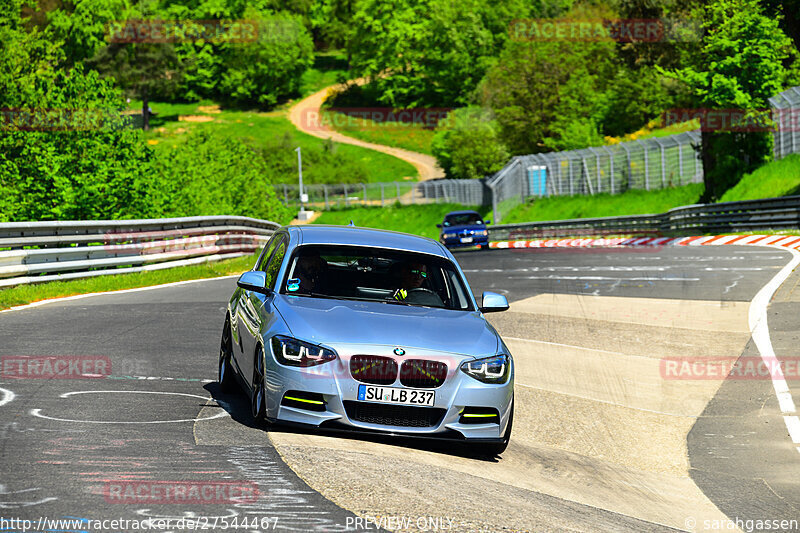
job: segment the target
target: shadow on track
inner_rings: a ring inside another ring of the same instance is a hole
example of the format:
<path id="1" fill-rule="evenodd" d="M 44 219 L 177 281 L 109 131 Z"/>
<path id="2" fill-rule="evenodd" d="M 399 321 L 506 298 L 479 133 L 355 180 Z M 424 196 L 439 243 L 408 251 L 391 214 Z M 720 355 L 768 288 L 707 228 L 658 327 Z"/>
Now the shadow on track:
<path id="1" fill-rule="evenodd" d="M 222 393 L 217 382 L 205 384 L 204 388 L 220 406 L 228 412 L 233 420 L 247 427 L 261 429 L 270 433 L 288 433 L 334 437 L 416 449 L 419 450 L 471 459 L 483 462 L 498 463 L 500 458 L 485 455 L 475 450 L 469 443 L 457 440 L 434 439 L 362 430 L 343 429 L 307 426 L 282 422 L 271 423 L 260 427 L 255 421 L 250 412 L 250 402 L 243 392 L 228 394 Z"/>

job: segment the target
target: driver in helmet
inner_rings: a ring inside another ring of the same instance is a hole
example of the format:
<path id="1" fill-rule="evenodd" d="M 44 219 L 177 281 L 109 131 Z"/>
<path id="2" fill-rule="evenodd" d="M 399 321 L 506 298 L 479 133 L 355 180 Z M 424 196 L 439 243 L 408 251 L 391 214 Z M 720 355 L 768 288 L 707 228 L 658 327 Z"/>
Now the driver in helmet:
<path id="1" fill-rule="evenodd" d="M 393 295 L 394 299 L 402 301 L 408 296 L 408 290 L 421 288 L 427 277 L 427 269 L 426 264 L 415 261 L 411 262 L 405 262 L 397 265 L 395 272 L 398 279 L 398 284 L 400 288 Z"/>

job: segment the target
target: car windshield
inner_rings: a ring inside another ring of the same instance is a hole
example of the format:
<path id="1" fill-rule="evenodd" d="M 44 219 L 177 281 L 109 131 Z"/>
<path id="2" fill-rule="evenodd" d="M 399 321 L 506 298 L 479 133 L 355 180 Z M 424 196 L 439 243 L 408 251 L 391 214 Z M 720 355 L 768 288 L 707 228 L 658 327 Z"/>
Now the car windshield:
<path id="1" fill-rule="evenodd" d="M 430 307 L 457 310 L 473 310 L 467 287 L 454 264 L 448 259 L 431 255 L 372 247 L 327 245 L 305 245 L 297 248 L 289 259 L 285 278 L 279 290 L 283 294 L 311 297 L 374 301 L 390 304 Z"/>
<path id="2" fill-rule="evenodd" d="M 483 223 L 481 216 L 476 213 L 468 213 L 464 214 L 449 215 L 445 218 L 444 225 L 447 226 L 468 225 L 481 224 Z"/>

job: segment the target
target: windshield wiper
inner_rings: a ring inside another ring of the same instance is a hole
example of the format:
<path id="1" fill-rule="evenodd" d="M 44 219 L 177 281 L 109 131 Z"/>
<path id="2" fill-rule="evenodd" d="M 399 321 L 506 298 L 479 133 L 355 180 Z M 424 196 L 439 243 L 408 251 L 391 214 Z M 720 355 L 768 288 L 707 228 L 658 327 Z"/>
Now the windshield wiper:
<path id="1" fill-rule="evenodd" d="M 285 294 L 292 296 L 302 296 L 322 298 L 329 299 L 339 299 L 338 297 L 321 293 L 310 291 L 299 293 L 294 293 L 288 292 Z"/>

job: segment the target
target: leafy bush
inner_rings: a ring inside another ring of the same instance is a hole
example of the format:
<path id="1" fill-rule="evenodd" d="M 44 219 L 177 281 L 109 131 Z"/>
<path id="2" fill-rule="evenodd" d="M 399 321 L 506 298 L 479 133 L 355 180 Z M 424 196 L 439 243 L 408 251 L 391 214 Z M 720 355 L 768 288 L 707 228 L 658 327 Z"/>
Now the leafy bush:
<path id="1" fill-rule="evenodd" d="M 351 183 L 359 183 L 371 181 L 367 173 L 367 166 L 353 157 L 349 157 L 338 150 L 338 145 L 329 140 L 321 146 L 317 145 L 305 146 L 302 151 L 303 173 L 306 183 L 324 184 Z M 296 184 L 298 179 L 297 156 L 295 149 L 297 145 L 293 136 L 286 134 L 281 137 L 266 139 L 259 143 L 256 150 L 268 166 L 271 183 L 285 183 Z"/>
<path id="2" fill-rule="evenodd" d="M 489 111 L 474 107 L 455 109 L 439 126 L 432 142 L 432 152 L 448 177 L 466 179 L 481 178 L 502 168 L 509 158 L 509 153 L 499 137 L 499 127 Z"/>
<path id="3" fill-rule="evenodd" d="M 789 56 L 791 42 L 779 27 L 779 20 L 765 13 L 762 5 L 756 0 L 717 0 L 703 5 L 703 23 L 707 33 L 698 51 L 685 59 L 685 67 L 669 72 L 672 76 L 684 82 L 693 93 L 697 107 L 712 109 L 735 109 L 756 113 L 769 107 L 769 99 L 781 90 L 783 84 L 790 76 L 783 63 Z M 772 135 L 765 131 L 741 132 L 719 131 L 703 131 L 701 144 L 705 189 L 702 201 L 716 201 L 745 174 L 753 171 L 772 157 Z"/>
<path id="4" fill-rule="evenodd" d="M 507 37 L 509 23 L 514 17 L 526 17 L 530 9 L 526 2 L 507 0 L 487 4 L 479 0 L 463 0 L 457 3 L 450 0 L 401 0 L 390 2 L 379 0 L 365 0 L 359 3 L 353 18 L 354 29 L 348 43 L 348 51 L 352 57 L 351 66 L 355 75 L 372 77 L 379 88 L 382 103 L 396 107 L 413 107 L 423 105 L 463 105 L 468 103 L 470 95 L 487 69 L 494 63 L 496 55 Z"/>
<path id="5" fill-rule="evenodd" d="M 0 106 L 7 109 L 0 142 L 0 221 L 109 218 L 120 218 L 148 212 L 144 196 L 147 189 L 147 174 L 142 169 L 148 166 L 151 154 L 143 144 L 140 132 L 125 128 L 120 112 L 124 104 L 117 90 L 94 72 L 84 72 L 80 64 L 71 70 L 56 70 L 54 66 L 64 56 L 59 47 L 46 40 L 36 29 L 25 31 L 18 16 L 12 10 L 0 27 Z"/>
<path id="6" fill-rule="evenodd" d="M 264 107 L 274 106 L 282 98 L 299 93 L 301 76 L 313 63 L 313 43 L 310 34 L 297 17 L 284 13 L 264 14 L 251 9 L 244 13 L 245 18 L 259 21 L 259 36 L 256 42 L 232 43 L 226 44 L 221 53 L 223 67 L 218 92 L 224 99 L 239 104 L 252 104 Z"/>
<path id="7" fill-rule="evenodd" d="M 182 144 L 157 150 L 153 166 L 156 184 L 149 198 L 152 210 L 159 216 L 228 215 L 233 214 L 284 222 L 292 219 L 292 213 L 278 201 L 271 183 L 269 165 L 246 144 L 228 136 L 201 130 L 188 136 Z"/>

